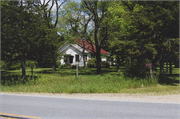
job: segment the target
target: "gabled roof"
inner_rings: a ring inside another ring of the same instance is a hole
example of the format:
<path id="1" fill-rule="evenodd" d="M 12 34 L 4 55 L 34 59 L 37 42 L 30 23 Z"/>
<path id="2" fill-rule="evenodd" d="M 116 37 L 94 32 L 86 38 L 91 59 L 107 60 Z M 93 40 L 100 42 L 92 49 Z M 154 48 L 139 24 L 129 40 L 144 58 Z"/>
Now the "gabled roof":
<path id="1" fill-rule="evenodd" d="M 67 42 L 65 42 L 59 49 L 60 52 L 64 52 L 66 50 L 70 47 L 73 47 L 81 52 L 83 52 L 83 48 L 81 47 L 77 44 L 71 44 Z M 89 51 L 85 50 L 84 53 L 89 53 Z"/>
<path id="2" fill-rule="evenodd" d="M 83 48 L 76 44 L 72 44 L 70 45 L 77 49 L 81 52 L 83 52 Z M 84 53 L 90 53 L 86 50 L 84 50 Z"/>
<path id="3" fill-rule="evenodd" d="M 88 42 L 86 41 L 84 41 L 85 49 L 90 52 L 92 52 L 94 47 L 94 53 L 95 51 L 96 53 L 96 49 L 94 43 L 92 43 L 92 46 L 89 40 Z M 76 41 L 82 48 L 83 46 L 83 40 L 81 39 L 76 39 Z M 101 47 L 101 49 L 100 53 L 104 54 L 108 54 L 108 52 L 107 52 L 103 49 Z M 92 47 L 93 44 L 93 48 Z"/>

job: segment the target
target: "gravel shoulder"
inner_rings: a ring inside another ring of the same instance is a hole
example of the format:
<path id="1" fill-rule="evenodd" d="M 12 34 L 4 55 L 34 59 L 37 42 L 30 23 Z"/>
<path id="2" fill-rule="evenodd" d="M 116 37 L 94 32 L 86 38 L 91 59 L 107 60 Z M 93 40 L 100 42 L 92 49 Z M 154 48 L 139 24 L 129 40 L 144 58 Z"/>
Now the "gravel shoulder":
<path id="1" fill-rule="evenodd" d="M 106 100 L 123 101 L 129 101 L 146 102 L 154 102 L 171 103 L 180 103 L 180 96 L 179 94 L 165 95 L 158 95 L 153 93 L 143 94 L 136 94 L 118 93 L 105 93 L 99 94 L 101 93 L 84 94 L 78 94 L 80 93 L 74 94 L 68 94 L 62 93 L 62 94 L 44 93 L 27 93 L 19 92 L 13 93 L 1 92 L 0 94 L 11 94 L 20 95 L 37 96 L 53 97 L 66 98 L 84 99 L 101 100 Z"/>

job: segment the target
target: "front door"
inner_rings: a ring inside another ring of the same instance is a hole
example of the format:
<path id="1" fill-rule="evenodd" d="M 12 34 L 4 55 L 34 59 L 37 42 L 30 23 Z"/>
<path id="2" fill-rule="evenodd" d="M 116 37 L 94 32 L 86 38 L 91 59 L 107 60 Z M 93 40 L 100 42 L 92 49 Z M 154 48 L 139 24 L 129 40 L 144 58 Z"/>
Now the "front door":
<path id="1" fill-rule="evenodd" d="M 73 63 L 73 56 L 70 56 L 69 59 L 70 59 L 69 63 Z"/>

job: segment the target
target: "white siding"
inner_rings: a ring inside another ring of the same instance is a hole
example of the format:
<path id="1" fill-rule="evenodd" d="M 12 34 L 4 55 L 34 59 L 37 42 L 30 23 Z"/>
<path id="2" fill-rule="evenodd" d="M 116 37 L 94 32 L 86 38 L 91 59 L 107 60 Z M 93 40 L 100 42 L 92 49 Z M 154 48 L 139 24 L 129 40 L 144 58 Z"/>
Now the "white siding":
<path id="1" fill-rule="evenodd" d="M 83 57 L 82 56 L 82 52 L 78 49 L 75 47 L 67 44 L 67 45 L 64 46 L 59 49 L 61 50 L 59 50 L 62 54 L 63 55 L 61 61 L 60 59 L 61 65 L 65 64 L 64 59 L 63 60 L 64 56 L 73 56 L 73 63 L 69 64 L 69 60 L 70 61 L 68 57 L 67 59 L 68 65 L 76 65 L 76 63 L 80 64 L 78 65 L 80 66 L 84 66 Z M 91 59 L 91 54 L 89 53 L 85 53 L 86 56 L 87 54 L 87 61 L 90 59 Z M 80 62 L 76 62 L 76 57 L 74 56 L 79 55 L 79 61 Z M 106 61 L 106 57 L 104 57 L 103 56 L 102 61 Z M 85 63 L 87 64 L 87 62 Z"/>
<path id="2" fill-rule="evenodd" d="M 108 58 L 105 57 L 101 58 L 101 61 L 107 61 L 107 59 Z"/>
<path id="3" fill-rule="evenodd" d="M 64 65 L 65 63 L 63 58 L 65 57 L 63 55 L 61 60 L 60 58 L 61 65 Z"/>
<path id="4" fill-rule="evenodd" d="M 78 65 L 80 66 L 84 66 L 82 54 L 79 50 L 75 48 L 70 45 L 67 47 L 66 45 L 66 49 L 64 48 L 63 47 L 64 50 L 62 54 L 69 56 L 73 56 L 73 63 L 69 64 L 72 65 L 76 65 L 76 63 L 80 64 Z M 76 61 L 75 57 L 76 59 L 76 57 L 74 56 L 79 55 L 79 62 L 77 62 Z M 61 59 L 60 61 L 62 65 L 65 64 L 64 59 Z M 87 54 L 87 61 L 90 57 L 90 54 Z M 67 62 L 69 62 L 69 58 L 67 58 Z M 61 57 L 64 58 L 64 57 L 65 56 Z"/>

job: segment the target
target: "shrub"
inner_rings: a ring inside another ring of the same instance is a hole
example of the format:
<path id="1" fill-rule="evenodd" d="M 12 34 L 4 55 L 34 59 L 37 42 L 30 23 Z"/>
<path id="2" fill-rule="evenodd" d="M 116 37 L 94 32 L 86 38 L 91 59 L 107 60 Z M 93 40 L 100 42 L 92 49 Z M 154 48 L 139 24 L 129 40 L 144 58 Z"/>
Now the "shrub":
<path id="1" fill-rule="evenodd" d="M 31 67 L 35 68 L 36 66 L 35 61 L 28 60 L 27 59 L 26 64 L 27 67 Z"/>
<path id="2" fill-rule="evenodd" d="M 6 76 L 2 76 L 1 85 L 5 86 L 20 85 L 24 84 L 23 85 L 25 84 L 30 85 L 34 85 L 34 84 L 38 83 L 38 79 L 41 77 L 34 75 L 35 76 L 30 75 L 26 75 L 26 76 L 22 78 L 22 76 L 20 75 L 4 75 Z"/>
<path id="3" fill-rule="evenodd" d="M 76 69 L 76 65 L 74 64 L 70 66 L 73 68 L 71 69 Z"/>
<path id="4" fill-rule="evenodd" d="M 15 63 L 13 63 L 10 67 L 10 69 L 14 70 L 21 69 L 21 63 L 19 62 Z"/>
<path id="5" fill-rule="evenodd" d="M 96 68 L 96 59 L 94 58 L 92 58 L 88 60 L 87 65 L 89 68 Z"/>
<path id="6" fill-rule="evenodd" d="M 4 70 L 7 69 L 7 66 L 5 62 L 1 60 L 1 70 L 4 69 Z"/>
<path id="7" fill-rule="evenodd" d="M 101 63 L 101 67 L 104 68 L 110 68 L 110 66 L 109 62 L 105 61 L 102 61 Z"/>
<path id="8" fill-rule="evenodd" d="M 56 67 L 61 68 L 61 64 L 60 60 L 57 60 L 56 63 Z"/>
<path id="9" fill-rule="evenodd" d="M 87 63 L 87 66 L 90 68 L 96 68 L 97 66 L 96 67 L 96 62 L 97 62 L 95 58 L 91 58 L 93 59 L 89 59 Z M 106 61 L 101 61 L 101 67 L 104 68 L 109 68 L 110 67 L 110 63 Z"/>
<path id="10" fill-rule="evenodd" d="M 1 61 L 1 69 L 6 70 L 17 70 L 21 68 L 21 63 L 19 62 L 9 62 Z"/>
<path id="11" fill-rule="evenodd" d="M 68 64 L 63 64 L 62 66 L 61 64 L 61 69 L 70 69 L 72 67 L 67 65 Z"/>

